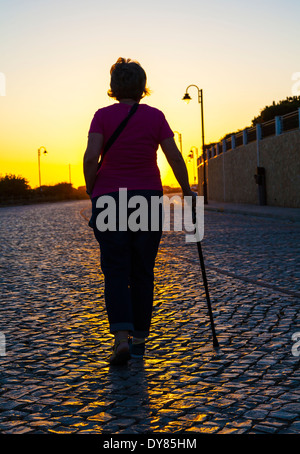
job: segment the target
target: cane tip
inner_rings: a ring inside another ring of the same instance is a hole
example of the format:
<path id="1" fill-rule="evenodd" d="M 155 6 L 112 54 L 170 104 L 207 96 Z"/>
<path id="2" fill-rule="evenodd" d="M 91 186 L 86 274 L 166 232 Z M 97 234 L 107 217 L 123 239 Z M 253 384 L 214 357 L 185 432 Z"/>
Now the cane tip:
<path id="1" fill-rule="evenodd" d="M 214 348 L 219 348 L 219 344 L 217 339 L 215 339 L 214 338 L 213 343 Z"/>

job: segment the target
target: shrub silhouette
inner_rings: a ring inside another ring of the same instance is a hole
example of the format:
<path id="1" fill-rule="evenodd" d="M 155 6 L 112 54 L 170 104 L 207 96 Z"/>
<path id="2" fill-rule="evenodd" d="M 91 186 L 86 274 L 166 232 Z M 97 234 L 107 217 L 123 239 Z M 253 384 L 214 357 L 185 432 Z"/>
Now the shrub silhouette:
<path id="1" fill-rule="evenodd" d="M 21 176 L 18 176 L 10 174 L 6 174 L 5 176 L 0 178 L 0 196 L 4 197 L 17 196 L 23 197 L 27 195 L 30 188 L 29 183 L 28 185 L 28 180 Z"/>
<path id="2" fill-rule="evenodd" d="M 296 111 L 300 105 L 300 96 L 295 96 L 293 97 L 288 97 L 284 100 L 280 101 L 277 103 L 273 102 L 271 106 L 266 106 L 260 111 L 260 115 L 256 117 L 252 120 L 252 125 L 254 126 L 257 124 L 266 122 L 272 120 L 277 116 L 282 116 L 289 113 Z"/>

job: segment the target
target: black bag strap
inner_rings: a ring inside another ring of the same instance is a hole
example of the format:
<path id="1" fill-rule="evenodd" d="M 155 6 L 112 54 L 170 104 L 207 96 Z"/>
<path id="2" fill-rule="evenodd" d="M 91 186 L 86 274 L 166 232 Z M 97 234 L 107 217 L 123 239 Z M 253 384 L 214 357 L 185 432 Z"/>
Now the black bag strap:
<path id="1" fill-rule="evenodd" d="M 139 103 L 135 103 L 131 108 L 129 113 L 127 117 L 123 120 L 111 136 L 107 142 L 104 148 L 103 153 L 101 157 L 101 159 L 98 163 L 98 166 L 97 171 L 101 167 L 104 157 L 108 150 L 123 130 L 127 124 L 129 120 L 136 111 L 138 107 Z"/>

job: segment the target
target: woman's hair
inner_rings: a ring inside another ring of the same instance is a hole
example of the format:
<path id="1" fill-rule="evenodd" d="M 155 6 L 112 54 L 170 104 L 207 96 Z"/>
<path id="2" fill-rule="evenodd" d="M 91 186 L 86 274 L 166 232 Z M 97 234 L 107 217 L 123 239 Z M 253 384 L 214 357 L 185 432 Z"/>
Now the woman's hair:
<path id="1" fill-rule="evenodd" d="M 130 59 L 125 59 L 120 57 L 117 61 L 111 68 L 110 72 L 111 76 L 110 88 L 107 95 L 118 100 L 129 98 L 138 101 L 145 96 L 150 94 L 149 90 L 146 86 L 147 78 L 144 70 L 139 63 Z"/>

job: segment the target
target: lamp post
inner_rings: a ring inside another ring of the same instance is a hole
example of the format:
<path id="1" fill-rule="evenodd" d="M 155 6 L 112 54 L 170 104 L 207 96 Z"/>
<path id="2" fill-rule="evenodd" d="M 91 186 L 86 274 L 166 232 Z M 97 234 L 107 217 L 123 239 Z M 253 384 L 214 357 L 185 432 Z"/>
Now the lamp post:
<path id="1" fill-rule="evenodd" d="M 197 170 L 198 152 L 198 148 L 194 146 L 193 146 L 190 151 L 190 153 L 189 157 L 194 159 L 194 184 L 196 184 L 197 176 Z M 194 151 L 195 149 L 195 153 Z"/>
<path id="2" fill-rule="evenodd" d="M 201 118 L 202 140 L 202 145 L 203 165 L 203 186 L 204 204 L 208 204 L 207 196 L 207 192 L 206 171 L 206 161 L 204 139 L 204 125 L 203 104 L 203 90 L 198 88 L 198 86 L 192 84 L 187 87 L 184 95 L 183 100 L 188 102 L 192 99 L 188 93 L 188 89 L 193 86 L 197 88 L 198 92 L 198 102 L 201 106 Z"/>
<path id="3" fill-rule="evenodd" d="M 41 189 L 41 174 L 40 163 L 40 159 L 41 151 L 43 154 L 47 154 L 48 153 L 46 149 L 44 148 L 46 147 L 40 147 L 38 150 L 38 163 L 39 179 L 39 186 Z"/>
<path id="4" fill-rule="evenodd" d="M 180 150 L 182 156 L 182 134 L 177 131 L 174 131 L 174 133 L 178 134 L 179 141 L 180 145 Z"/>

